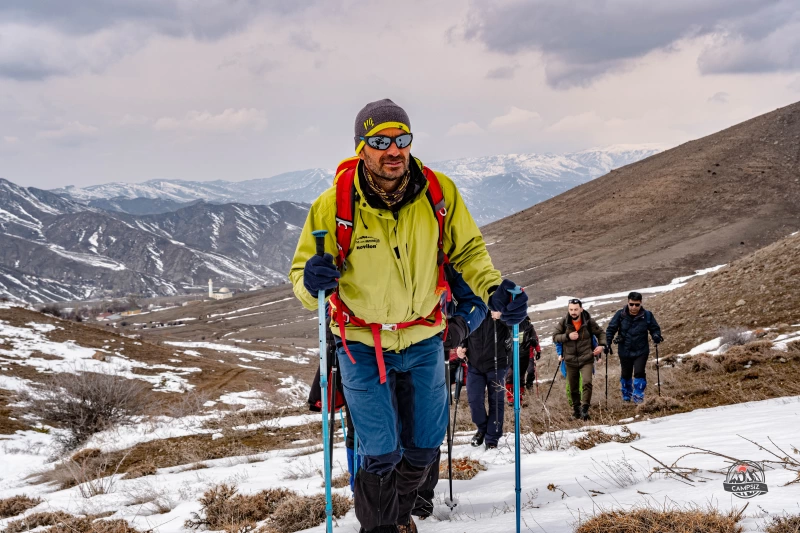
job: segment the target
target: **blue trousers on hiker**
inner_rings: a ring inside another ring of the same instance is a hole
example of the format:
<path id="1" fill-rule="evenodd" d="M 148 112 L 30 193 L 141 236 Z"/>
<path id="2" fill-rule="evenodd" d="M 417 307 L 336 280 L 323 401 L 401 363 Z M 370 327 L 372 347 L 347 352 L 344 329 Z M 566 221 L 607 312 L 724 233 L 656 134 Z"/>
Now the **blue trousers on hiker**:
<path id="1" fill-rule="evenodd" d="M 437 335 L 397 352 L 383 351 L 387 375 L 386 383 L 381 385 L 374 347 L 356 342 L 348 342 L 348 347 L 357 364 L 352 364 L 338 338 L 336 342 L 344 393 L 359 440 L 359 453 L 364 471 L 381 476 L 389 474 L 403 458 L 413 467 L 425 468 L 435 460 L 445 435 L 447 424 L 448 397 L 445 380 L 444 355 L 441 336 Z"/>
<path id="2" fill-rule="evenodd" d="M 471 365 L 467 375 L 467 392 L 472 420 L 478 430 L 485 434 L 485 443 L 496 445 L 503 432 L 503 428 L 505 388 L 504 383 L 507 370 L 505 367 L 485 373 L 481 372 Z M 485 405 L 488 392 L 488 413 Z"/>

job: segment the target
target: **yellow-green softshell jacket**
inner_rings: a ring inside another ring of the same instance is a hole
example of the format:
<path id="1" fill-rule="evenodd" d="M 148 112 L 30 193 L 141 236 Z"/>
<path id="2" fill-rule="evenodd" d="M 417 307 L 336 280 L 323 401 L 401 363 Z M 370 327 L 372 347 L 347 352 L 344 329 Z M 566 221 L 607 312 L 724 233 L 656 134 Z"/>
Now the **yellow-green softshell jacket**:
<path id="1" fill-rule="evenodd" d="M 369 323 L 394 324 L 429 316 L 441 298 L 436 293 L 438 274 L 436 261 L 438 229 L 435 214 L 425 194 L 427 187 L 395 214 L 385 209 L 376 209 L 368 205 L 361 190 L 359 180 L 354 179 L 359 199 L 355 211 L 352 241 L 346 267 L 339 281 L 340 297 L 356 316 Z M 494 268 L 481 233 L 467 209 L 455 184 L 445 175 L 437 172 L 447 209 L 444 224 L 444 249 L 453 264 L 476 295 L 488 302 L 488 288 L 501 284 L 500 272 Z M 317 300 L 303 286 L 304 263 L 317 251 L 312 231 L 323 229 L 328 231 L 325 241 L 325 251 L 336 257 L 336 188 L 331 187 L 320 195 L 311 207 L 297 246 L 289 275 L 295 294 L 307 309 L 317 309 Z M 439 333 L 445 327 L 443 322 L 438 328 L 419 325 L 396 331 L 381 330 L 381 343 L 384 350 L 401 350 Z M 373 346 L 374 342 L 369 328 L 347 325 L 346 339 Z M 334 322 L 331 328 L 336 336 L 341 336 Z M 420 160 L 413 159 L 418 165 L 422 167 Z"/>

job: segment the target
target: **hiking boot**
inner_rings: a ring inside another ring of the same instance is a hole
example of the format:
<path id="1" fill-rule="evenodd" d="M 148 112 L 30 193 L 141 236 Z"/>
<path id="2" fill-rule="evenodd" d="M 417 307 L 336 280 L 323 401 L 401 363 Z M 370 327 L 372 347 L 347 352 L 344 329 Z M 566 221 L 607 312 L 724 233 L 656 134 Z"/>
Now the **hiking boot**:
<path id="1" fill-rule="evenodd" d="M 398 533 L 418 533 L 417 527 L 413 519 L 414 518 L 410 518 L 409 523 L 406 525 L 397 524 L 397 529 Z"/>
<path id="2" fill-rule="evenodd" d="M 497 447 L 497 443 L 486 443 L 485 445 L 485 449 L 487 450 L 496 449 Z"/>
<path id="3" fill-rule="evenodd" d="M 633 390 L 633 379 L 626 379 L 620 378 L 620 381 L 622 397 L 623 402 L 630 402 L 632 398 Z"/>
<path id="4" fill-rule="evenodd" d="M 647 382 L 645 378 L 633 378 L 633 390 L 632 399 L 635 404 L 640 404 L 644 402 L 644 398 Z"/>
<path id="5" fill-rule="evenodd" d="M 589 409 L 590 406 L 587 404 L 581 407 L 581 418 L 585 421 L 586 421 L 590 420 Z"/>
<path id="6" fill-rule="evenodd" d="M 573 405 L 573 415 L 572 415 L 574 419 L 581 419 L 582 417 L 581 409 L 579 405 Z"/>
<path id="7" fill-rule="evenodd" d="M 475 435 L 473 437 L 471 441 L 471 446 L 475 447 L 479 447 L 480 446 L 484 443 L 484 439 L 485 435 L 482 431 L 477 431 Z"/>

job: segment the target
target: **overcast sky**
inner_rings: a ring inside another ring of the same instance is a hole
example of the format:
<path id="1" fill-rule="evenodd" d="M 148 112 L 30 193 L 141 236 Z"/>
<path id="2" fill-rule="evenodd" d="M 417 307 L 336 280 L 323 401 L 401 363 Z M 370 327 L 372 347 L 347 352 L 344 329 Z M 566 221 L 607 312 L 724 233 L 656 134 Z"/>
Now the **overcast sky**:
<path id="1" fill-rule="evenodd" d="M 245 180 L 313 167 L 331 168 L 353 153 L 353 124 L 356 113 L 366 102 L 389 97 L 409 111 L 415 136 L 413 153 L 427 161 L 507 153 L 560 152 L 621 143 L 681 143 L 800 100 L 800 3 L 796 0 L 616 0 L 442 1 L 356 2 L 340 0 L 1 0 L 0 5 L 0 176 L 22 185 L 46 188 L 159 178 Z"/>

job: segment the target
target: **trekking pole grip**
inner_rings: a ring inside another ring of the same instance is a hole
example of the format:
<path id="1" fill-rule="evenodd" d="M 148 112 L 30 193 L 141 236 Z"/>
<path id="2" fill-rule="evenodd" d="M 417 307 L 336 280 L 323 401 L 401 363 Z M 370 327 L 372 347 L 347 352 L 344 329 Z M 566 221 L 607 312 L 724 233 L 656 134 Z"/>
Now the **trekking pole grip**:
<path id="1" fill-rule="evenodd" d="M 322 257 L 324 254 L 324 239 L 328 232 L 327 230 L 316 230 L 311 233 L 315 237 L 316 245 L 316 255 Z"/>

